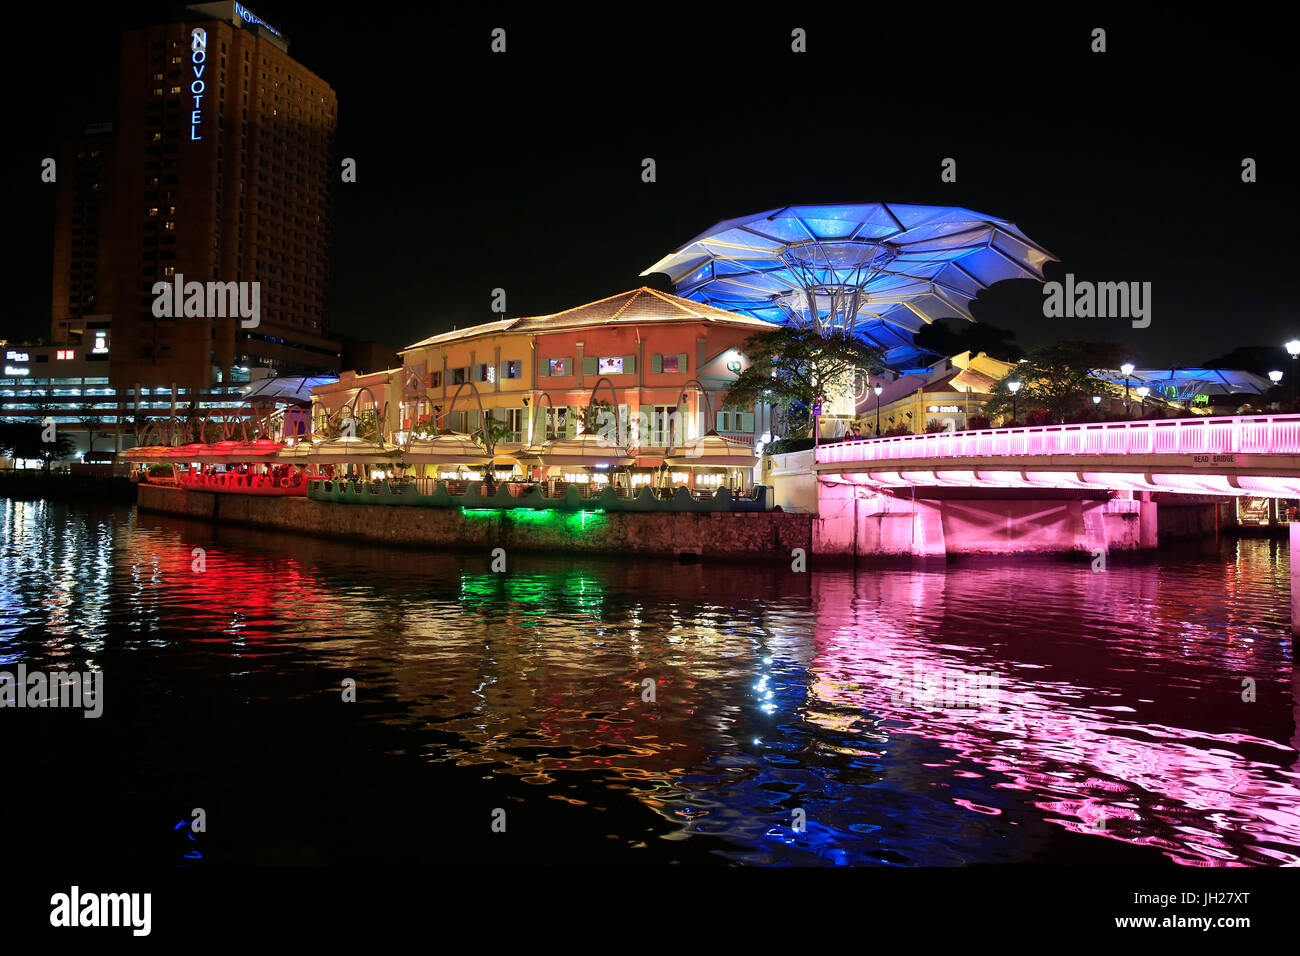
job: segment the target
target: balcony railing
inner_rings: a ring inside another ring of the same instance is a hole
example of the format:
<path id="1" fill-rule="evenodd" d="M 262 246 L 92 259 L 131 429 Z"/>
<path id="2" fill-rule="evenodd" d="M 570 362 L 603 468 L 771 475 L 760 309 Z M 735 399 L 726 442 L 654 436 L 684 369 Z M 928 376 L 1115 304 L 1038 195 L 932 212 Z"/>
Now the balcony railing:
<path id="1" fill-rule="evenodd" d="M 1300 415 L 1277 415 L 1113 422 L 933 433 L 844 442 L 819 446 L 815 455 L 818 464 L 907 459 L 1074 455 L 1141 455 L 1300 454 Z"/>

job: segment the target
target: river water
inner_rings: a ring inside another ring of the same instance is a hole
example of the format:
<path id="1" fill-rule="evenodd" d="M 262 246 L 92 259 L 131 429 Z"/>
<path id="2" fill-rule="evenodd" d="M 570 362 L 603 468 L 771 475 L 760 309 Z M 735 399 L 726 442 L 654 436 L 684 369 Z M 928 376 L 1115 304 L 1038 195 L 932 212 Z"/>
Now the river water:
<path id="1" fill-rule="evenodd" d="M 104 715 L 92 720 L 71 709 L 0 708 L 9 782 L 1 799 L 21 853 L 58 852 L 84 865 L 643 863 L 923 866 L 1018 862 L 1214 866 L 1300 864 L 1300 807 L 1285 541 L 1223 538 L 1160 551 L 1155 560 L 1113 560 L 1105 571 L 1062 560 L 796 573 L 783 566 L 508 555 L 505 573 L 493 573 L 490 555 L 391 549 L 185 521 L 114 506 L 0 500 L 0 671 L 101 670 Z M 202 808 L 203 830 L 186 826 Z"/>

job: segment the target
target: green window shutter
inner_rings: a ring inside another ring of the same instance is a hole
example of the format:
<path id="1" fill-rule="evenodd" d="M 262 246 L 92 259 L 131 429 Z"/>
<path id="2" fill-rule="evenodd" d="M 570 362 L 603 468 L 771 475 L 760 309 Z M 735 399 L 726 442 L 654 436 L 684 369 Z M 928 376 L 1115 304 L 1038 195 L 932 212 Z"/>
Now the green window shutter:
<path id="1" fill-rule="evenodd" d="M 623 374 L 635 374 L 636 370 L 636 355 L 623 356 Z"/>
<path id="2" fill-rule="evenodd" d="M 662 374 L 662 361 L 663 355 L 657 354 L 652 356 L 652 372 L 655 374 Z"/>
<path id="3" fill-rule="evenodd" d="M 565 425 L 565 437 L 570 438 L 576 437 L 577 431 L 577 424 L 579 419 L 580 409 L 570 406 L 567 410 Z"/>
<path id="4" fill-rule="evenodd" d="M 752 433 L 754 428 L 754 414 L 751 412 L 740 412 L 741 425 L 739 430 L 748 433 Z"/>
<path id="5" fill-rule="evenodd" d="M 550 359 L 542 358 L 539 362 L 539 371 L 538 373 L 539 377 L 549 377 L 550 373 Z"/>
<path id="6" fill-rule="evenodd" d="M 570 357 L 566 357 L 563 361 L 563 375 L 568 376 L 574 374 L 574 359 Z"/>
<path id="7" fill-rule="evenodd" d="M 509 366 L 510 364 L 508 360 L 500 363 L 497 377 L 499 382 L 508 378 Z"/>
<path id="8" fill-rule="evenodd" d="M 598 367 L 598 361 L 597 357 L 583 356 L 583 375 L 592 375 L 596 374 Z"/>
<path id="9" fill-rule="evenodd" d="M 678 372 L 683 374 L 688 371 L 687 357 L 687 353 L 680 353 L 678 356 Z"/>
<path id="10" fill-rule="evenodd" d="M 719 431 L 727 431 L 726 420 L 727 412 L 723 411 L 716 412 L 716 423 L 715 428 Z"/>

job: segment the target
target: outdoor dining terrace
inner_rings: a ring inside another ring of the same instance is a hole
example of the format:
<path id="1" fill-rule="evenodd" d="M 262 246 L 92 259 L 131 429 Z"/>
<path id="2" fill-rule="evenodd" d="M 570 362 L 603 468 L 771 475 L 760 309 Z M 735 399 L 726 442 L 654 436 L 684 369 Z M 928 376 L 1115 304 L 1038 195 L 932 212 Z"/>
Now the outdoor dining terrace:
<path id="1" fill-rule="evenodd" d="M 761 512 L 773 510 L 773 492 L 770 486 L 758 485 L 747 493 L 735 494 L 727 487 L 693 491 L 687 487 L 653 488 L 645 484 L 633 493 L 623 486 L 551 482 L 507 481 L 496 484 L 429 478 L 392 478 L 386 479 L 328 478 L 310 482 L 307 493 L 308 500 L 348 504 L 368 504 L 469 509 L 658 512 Z"/>

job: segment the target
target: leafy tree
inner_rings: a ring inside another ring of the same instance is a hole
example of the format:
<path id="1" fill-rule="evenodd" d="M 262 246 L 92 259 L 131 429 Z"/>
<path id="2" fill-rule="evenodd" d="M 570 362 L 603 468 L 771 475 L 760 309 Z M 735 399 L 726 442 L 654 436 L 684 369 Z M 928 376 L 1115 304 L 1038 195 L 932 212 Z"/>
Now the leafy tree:
<path id="1" fill-rule="evenodd" d="M 1009 418 L 1014 406 L 1018 417 L 1025 417 L 1035 411 L 1043 411 L 1050 422 L 1059 424 L 1088 407 L 1094 394 L 1106 396 L 1120 394 L 1122 389 L 1096 376 L 1095 371 L 1116 368 L 1127 351 L 1118 343 L 1078 341 L 1064 341 L 1035 348 L 1003 379 L 995 384 L 985 405 L 985 413 L 991 417 L 1002 416 Z M 1007 383 L 1018 380 L 1023 384 L 1014 399 Z"/>
<path id="2" fill-rule="evenodd" d="M 79 424 L 86 430 L 88 437 L 88 454 L 94 451 L 94 445 L 97 438 L 102 433 L 103 420 L 100 416 L 89 415 L 79 419 Z"/>
<path id="3" fill-rule="evenodd" d="M 1015 338 L 1016 333 L 987 323 L 957 320 L 952 324 L 944 320 L 937 320 L 922 327 L 913 337 L 914 345 L 945 358 L 968 351 L 974 354 L 984 352 L 991 357 L 1006 361 L 1015 361 L 1024 356 L 1024 350 L 1010 340 Z"/>
<path id="4" fill-rule="evenodd" d="M 883 370 L 880 351 L 849 335 L 839 334 L 825 337 L 816 330 L 785 327 L 751 336 L 741 348 L 751 363 L 732 384 L 723 402 L 724 409 L 748 409 L 761 402 L 774 405 L 793 431 L 810 427 L 809 410 L 816 400 L 853 387 L 855 375 L 863 372 L 878 373 Z"/>
<path id="5" fill-rule="evenodd" d="M 54 461 L 66 458 L 73 453 L 74 443 L 62 430 L 56 430 L 52 441 L 44 441 L 47 426 L 41 423 L 19 422 L 5 424 L 0 430 L 0 445 L 12 459 L 41 460 L 47 470 Z"/>

